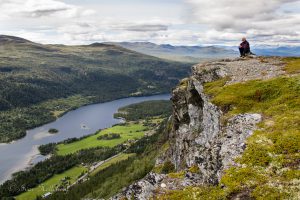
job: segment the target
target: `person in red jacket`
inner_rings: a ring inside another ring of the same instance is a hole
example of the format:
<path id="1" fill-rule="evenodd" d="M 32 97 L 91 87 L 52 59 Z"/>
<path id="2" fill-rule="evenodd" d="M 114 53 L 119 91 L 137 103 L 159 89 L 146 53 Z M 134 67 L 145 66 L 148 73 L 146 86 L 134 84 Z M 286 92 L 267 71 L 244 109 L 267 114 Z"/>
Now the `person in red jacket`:
<path id="1" fill-rule="evenodd" d="M 245 57 L 247 54 L 251 54 L 250 48 L 250 44 L 249 43 L 244 36 L 242 39 L 242 42 L 239 47 L 240 55 L 240 57 Z"/>

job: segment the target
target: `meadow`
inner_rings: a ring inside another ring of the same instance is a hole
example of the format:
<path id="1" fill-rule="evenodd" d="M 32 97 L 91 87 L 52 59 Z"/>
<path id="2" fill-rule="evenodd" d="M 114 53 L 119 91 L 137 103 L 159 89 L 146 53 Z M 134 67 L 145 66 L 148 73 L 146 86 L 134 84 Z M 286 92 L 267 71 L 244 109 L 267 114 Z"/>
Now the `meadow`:
<path id="1" fill-rule="evenodd" d="M 66 179 L 69 185 L 75 182 L 81 174 L 88 170 L 87 169 L 87 168 L 80 166 L 76 166 L 60 174 L 57 174 L 52 177 L 43 183 L 34 188 L 31 189 L 26 192 L 21 194 L 16 197 L 16 200 L 35 200 L 36 198 L 41 196 L 49 192 L 53 192 L 58 190 L 59 185 L 64 185 L 64 183 L 62 180 Z M 67 178 L 65 177 L 69 177 L 69 179 Z M 66 187 L 65 185 L 64 188 Z"/>
<path id="2" fill-rule="evenodd" d="M 78 141 L 72 143 L 66 144 L 58 144 L 56 148 L 56 154 L 59 155 L 66 155 L 71 154 L 84 149 L 87 149 L 101 146 L 102 147 L 113 147 L 123 143 L 129 140 L 135 140 L 139 139 L 143 137 L 145 133 L 145 130 L 147 130 L 147 127 L 140 123 L 125 123 L 127 124 L 114 126 L 113 127 L 103 130 L 100 131 L 96 134 Z M 106 134 L 110 134 L 111 133 L 115 133 L 120 134 L 121 137 L 119 138 L 114 139 L 110 140 L 98 140 L 97 138 L 102 135 Z"/>

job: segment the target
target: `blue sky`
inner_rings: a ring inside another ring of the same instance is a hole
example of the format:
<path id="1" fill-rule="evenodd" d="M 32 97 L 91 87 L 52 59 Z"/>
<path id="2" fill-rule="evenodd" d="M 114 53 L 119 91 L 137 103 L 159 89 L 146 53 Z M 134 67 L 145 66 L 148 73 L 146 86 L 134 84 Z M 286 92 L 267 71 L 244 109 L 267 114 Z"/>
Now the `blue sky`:
<path id="1" fill-rule="evenodd" d="M 262 46 L 266 45 L 281 46 L 300 45 L 300 0 L 270 0 L 266 1 L 258 0 L 245 1 L 237 0 L 83 0 L 0 0 L 0 34 L 6 34 L 20 36 L 37 42 L 48 43 L 79 44 L 88 44 L 94 42 L 106 42 L 111 41 L 115 42 L 128 41 L 148 41 L 162 44 L 167 43 L 175 45 L 226 45 L 230 46 L 238 44 L 241 37 L 246 36 L 255 46 Z"/>

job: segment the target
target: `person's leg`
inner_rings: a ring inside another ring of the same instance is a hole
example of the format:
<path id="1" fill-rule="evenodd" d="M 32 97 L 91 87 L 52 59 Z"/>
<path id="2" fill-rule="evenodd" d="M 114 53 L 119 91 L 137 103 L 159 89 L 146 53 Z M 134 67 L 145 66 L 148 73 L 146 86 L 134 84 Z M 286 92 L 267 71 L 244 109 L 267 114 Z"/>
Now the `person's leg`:
<path id="1" fill-rule="evenodd" d="M 251 49 L 247 48 L 245 49 L 244 50 L 244 55 L 249 55 L 250 54 L 250 50 Z"/>
<path id="2" fill-rule="evenodd" d="M 244 48 L 239 47 L 241 48 L 239 48 L 241 58 L 243 55 L 244 57 Z"/>

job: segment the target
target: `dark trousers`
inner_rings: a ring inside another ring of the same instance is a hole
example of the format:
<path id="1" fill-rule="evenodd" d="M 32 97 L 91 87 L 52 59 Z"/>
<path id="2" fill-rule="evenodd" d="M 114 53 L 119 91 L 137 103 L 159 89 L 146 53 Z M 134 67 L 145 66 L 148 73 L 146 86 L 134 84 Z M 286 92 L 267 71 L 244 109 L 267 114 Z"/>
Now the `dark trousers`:
<path id="1" fill-rule="evenodd" d="M 245 55 L 250 53 L 250 49 L 241 48 L 241 46 L 239 49 L 241 57 L 242 56 L 247 56 Z"/>

